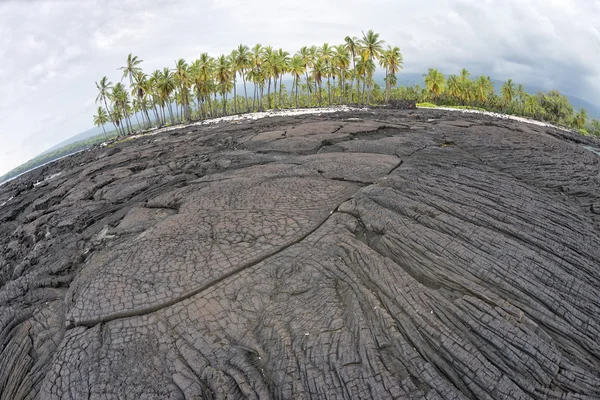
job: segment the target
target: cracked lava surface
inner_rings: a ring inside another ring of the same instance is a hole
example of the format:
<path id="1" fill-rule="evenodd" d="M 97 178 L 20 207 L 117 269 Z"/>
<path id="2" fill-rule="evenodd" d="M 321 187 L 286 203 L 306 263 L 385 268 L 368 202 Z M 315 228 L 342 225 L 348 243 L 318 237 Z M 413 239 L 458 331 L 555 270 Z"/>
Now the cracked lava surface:
<path id="1" fill-rule="evenodd" d="M 563 131 L 485 116 L 438 111 L 366 110 L 325 115 L 307 115 L 187 127 L 72 156 L 39 169 L 0 187 L 0 262 L 0 398 L 5 399 L 243 399 L 389 399 L 600 399 L 600 157 L 583 147 L 599 148 L 598 141 Z"/>

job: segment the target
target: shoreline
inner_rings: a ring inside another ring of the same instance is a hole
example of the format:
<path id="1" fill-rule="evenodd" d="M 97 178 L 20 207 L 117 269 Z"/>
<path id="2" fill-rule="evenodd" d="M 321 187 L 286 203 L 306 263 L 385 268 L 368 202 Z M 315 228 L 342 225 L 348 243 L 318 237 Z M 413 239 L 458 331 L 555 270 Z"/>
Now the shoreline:
<path id="1" fill-rule="evenodd" d="M 142 137 L 153 136 L 157 134 L 191 126 L 198 126 L 215 124 L 223 122 L 230 122 L 255 120 L 272 117 L 280 117 L 304 115 L 327 114 L 339 112 L 362 111 L 368 111 L 369 107 L 359 107 L 344 105 L 338 106 L 311 108 L 298 108 L 283 110 L 271 110 L 220 117 L 189 123 L 182 123 L 172 126 L 160 128 L 154 128 L 147 131 L 129 136 L 125 136 L 124 139 L 129 140 L 136 139 Z M 448 111 L 483 115 L 505 120 L 512 120 L 529 124 L 557 129 L 566 132 L 579 133 L 575 130 L 535 120 L 508 114 L 497 113 L 472 109 L 461 109 L 439 106 L 441 107 L 417 107 L 416 110 L 431 110 Z M 0 187 L 26 174 L 49 164 L 90 149 L 88 148 L 71 153 L 23 172 L 18 175 L 0 183 Z M 109 143 L 103 142 L 98 146 L 106 147 Z"/>

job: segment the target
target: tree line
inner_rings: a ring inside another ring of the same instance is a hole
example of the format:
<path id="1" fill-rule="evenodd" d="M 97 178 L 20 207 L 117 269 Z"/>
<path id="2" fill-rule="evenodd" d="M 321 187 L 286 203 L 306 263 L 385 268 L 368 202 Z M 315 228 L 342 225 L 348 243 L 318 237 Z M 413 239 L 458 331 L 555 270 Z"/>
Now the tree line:
<path id="1" fill-rule="evenodd" d="M 373 105 L 386 103 L 391 99 L 414 100 L 448 106 L 475 107 L 533 118 L 580 129 L 584 134 L 588 116 L 583 108 L 576 114 L 566 97 L 555 91 L 532 95 L 525 92 L 523 86 L 508 80 L 497 95 L 490 77 L 482 76 L 471 79 L 468 70 L 462 69 L 459 74 L 446 77 L 435 68 L 424 75 L 424 86 L 397 87 L 397 75 L 403 67 L 403 55 L 397 46 L 386 46 L 378 33 L 369 30 L 359 38 L 348 36 L 339 45 L 304 46 L 293 55 L 284 50 L 258 44 L 251 47 L 241 44 L 229 54 L 213 57 L 206 53 L 190 63 L 183 59 L 176 61 L 173 68 L 166 67 L 147 74 L 141 68 L 142 60 L 131 54 L 119 69 L 122 73 L 121 81 L 113 84 L 106 76 L 96 82 L 98 107 L 93 124 L 103 127 L 110 122 L 118 135 L 126 135 L 138 130 L 229 115 L 275 108 L 299 108 L 341 104 Z M 378 65 L 384 72 L 383 87 L 377 84 L 374 77 Z M 600 136 L 599 121 L 593 121 L 588 130 L 594 134 L 596 125 Z M 293 78 L 289 91 L 283 81 L 284 76 Z"/>
<path id="2" fill-rule="evenodd" d="M 309 107 L 351 103 L 372 104 L 372 92 L 375 87 L 374 74 L 378 65 L 386 71 L 385 97 L 389 99 L 391 90 L 396 84 L 396 75 L 402 67 L 403 59 L 399 48 L 385 45 L 379 34 L 369 30 L 359 38 L 347 36 L 341 45 L 304 46 L 292 55 L 285 50 L 257 44 L 251 48 L 241 44 L 228 55 L 221 55 L 215 58 L 206 53 L 190 63 L 183 59 L 178 60 L 173 67 L 154 71 L 149 75 L 143 72 L 140 66 L 142 60 L 130 54 L 125 65 L 118 69 L 123 72 L 121 81 L 113 84 L 106 76 L 96 83 L 98 94 L 96 102 L 100 104 L 93 122 L 99 127 L 111 122 L 119 134 L 124 135 L 133 132 L 132 117 L 138 118 L 137 126 L 142 129 L 181 122 L 188 122 L 244 112 L 261 111 L 272 108 Z M 284 87 L 283 78 L 291 75 L 293 80 L 290 92 Z M 240 82 L 243 87 L 243 95 L 237 93 Z M 251 93 L 248 93 L 248 83 L 252 83 Z M 128 87 L 122 83 L 124 79 L 129 83 Z"/>
<path id="3" fill-rule="evenodd" d="M 452 74 L 446 77 L 436 69 L 430 69 L 424 77 L 424 87 L 419 86 L 394 88 L 391 93 L 392 97 L 403 99 L 415 99 L 419 102 L 431 102 L 437 105 L 481 108 L 486 110 L 525 117 L 577 129 L 584 134 L 593 133 L 600 136 L 600 122 L 596 120 L 590 121 L 586 110 L 583 108 L 576 112 L 566 96 L 555 90 L 544 93 L 530 94 L 526 92 L 524 86 L 516 83 L 511 79 L 504 82 L 497 94 L 493 82 L 489 76 L 479 76 L 472 79 L 469 71 L 463 68 L 458 74 Z"/>

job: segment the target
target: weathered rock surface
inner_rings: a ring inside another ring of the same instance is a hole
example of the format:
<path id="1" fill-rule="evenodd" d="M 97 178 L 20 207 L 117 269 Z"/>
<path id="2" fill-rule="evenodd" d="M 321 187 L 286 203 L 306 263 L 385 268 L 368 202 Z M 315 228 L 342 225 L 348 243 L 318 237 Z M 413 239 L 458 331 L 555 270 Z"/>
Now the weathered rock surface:
<path id="1" fill-rule="evenodd" d="M 96 149 L 59 161 L 0 188 L 0 344 L 0 399 L 276 398 L 572 399 L 600 399 L 600 157 L 585 148 L 599 143 L 558 130 L 480 116 L 434 111 L 382 111 L 267 119 L 209 126 L 192 126 L 118 145 L 118 149 Z"/>

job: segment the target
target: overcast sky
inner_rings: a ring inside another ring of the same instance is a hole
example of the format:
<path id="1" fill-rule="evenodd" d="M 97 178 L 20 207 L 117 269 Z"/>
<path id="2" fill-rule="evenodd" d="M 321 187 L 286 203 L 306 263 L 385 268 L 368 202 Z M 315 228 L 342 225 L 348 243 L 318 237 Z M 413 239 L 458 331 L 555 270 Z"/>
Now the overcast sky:
<path id="1" fill-rule="evenodd" d="M 94 83 L 106 74 L 114 83 L 122 77 L 116 68 L 123 65 L 129 52 L 144 60 L 142 66 L 147 71 L 173 65 L 177 58 L 192 60 L 204 51 L 214 55 L 228 53 L 239 44 L 269 44 L 293 52 L 303 45 L 319 45 L 324 42 L 341 43 L 346 35 L 359 36 L 362 30 L 374 29 L 388 43 L 400 47 L 404 56 L 406 72 L 424 72 L 430 67 L 438 67 L 444 72 L 453 72 L 464 66 L 474 74 L 484 73 L 495 79 L 513 78 L 517 82 L 558 89 L 597 104 L 600 100 L 600 0 L 368 0 L 292 1 L 268 0 L 94 1 L 90 0 L 12 1 L 0 0 L 0 175 L 65 139 L 93 126 L 96 91 Z"/>

